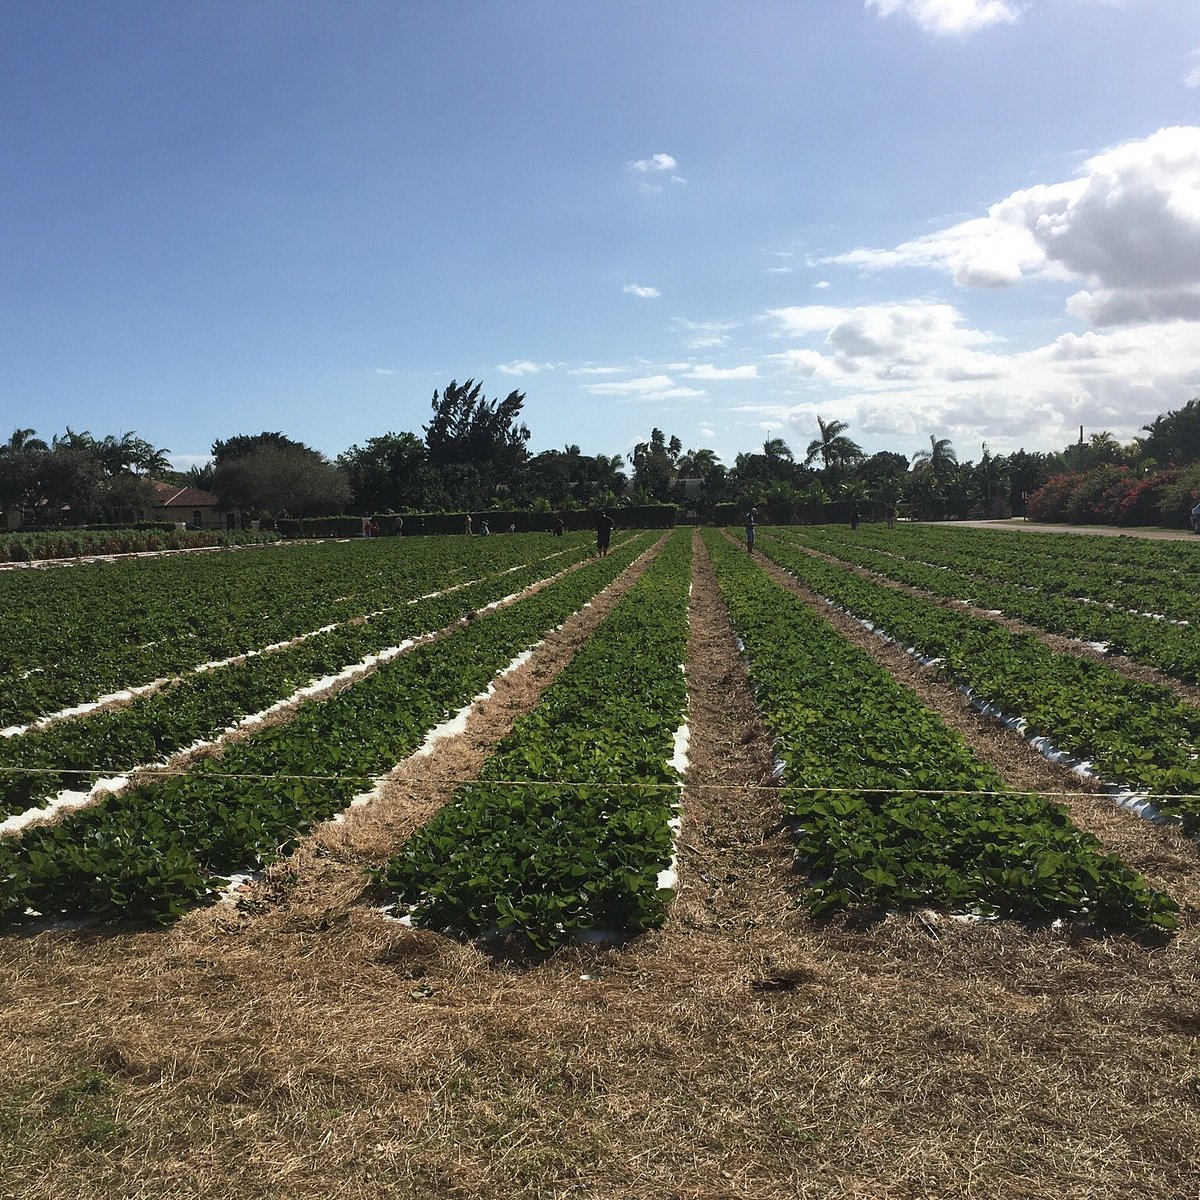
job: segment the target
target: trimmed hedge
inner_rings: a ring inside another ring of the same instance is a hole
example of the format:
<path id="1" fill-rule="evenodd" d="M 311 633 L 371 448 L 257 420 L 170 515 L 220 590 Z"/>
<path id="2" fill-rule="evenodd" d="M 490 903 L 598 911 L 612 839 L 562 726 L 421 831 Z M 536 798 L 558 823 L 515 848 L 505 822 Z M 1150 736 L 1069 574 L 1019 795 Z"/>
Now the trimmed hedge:
<path id="1" fill-rule="evenodd" d="M 755 504 L 759 525 L 830 524 L 849 524 L 853 501 L 835 501 L 820 503 L 779 501 Z M 719 527 L 739 526 L 745 521 L 746 505 L 721 503 L 714 506 L 714 524 Z M 883 518 L 883 505 L 872 502 L 858 502 L 862 521 L 877 521 Z"/>
<path id="2" fill-rule="evenodd" d="M 507 532 L 511 524 L 519 532 L 550 532 L 556 519 L 561 518 L 567 531 L 588 530 L 594 528 L 599 509 L 565 511 L 561 513 L 490 509 L 470 511 L 473 533 L 478 534 L 485 520 L 492 534 Z M 381 536 L 393 536 L 399 533 L 406 536 L 460 534 L 464 532 L 467 511 L 383 514 L 370 518 L 378 523 Z M 364 518 L 356 516 L 299 519 L 280 519 L 275 522 L 277 530 L 286 538 L 361 537 Z M 675 527 L 678 509 L 673 505 L 615 506 L 608 511 L 619 529 L 650 529 Z M 397 528 L 397 521 L 402 521 L 402 528 Z"/>

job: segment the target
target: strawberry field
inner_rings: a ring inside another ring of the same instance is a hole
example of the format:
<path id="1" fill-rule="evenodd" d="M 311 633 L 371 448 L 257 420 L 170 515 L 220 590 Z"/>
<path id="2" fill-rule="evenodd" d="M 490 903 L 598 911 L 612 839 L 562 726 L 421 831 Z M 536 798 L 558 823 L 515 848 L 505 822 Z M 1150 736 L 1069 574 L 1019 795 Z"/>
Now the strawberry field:
<path id="1" fill-rule="evenodd" d="M 548 948 L 587 931 L 641 931 L 668 918 L 681 776 L 674 741 L 686 728 L 691 536 L 624 535 L 610 558 L 594 559 L 586 537 L 451 538 L 274 548 L 199 559 L 156 559 L 0 577 L 9 618 L 0 634 L 5 687 L 0 706 L 0 917 L 7 923 L 61 917 L 168 922 L 219 895 L 227 880 L 275 861 L 418 749 L 430 733 L 636 562 L 637 583 L 470 782 L 375 873 L 375 884 L 411 922 L 472 935 L 514 936 Z M 970 915 L 1173 928 L 1177 905 L 1073 824 L 1064 808 L 1005 783 L 1001 764 L 982 761 L 905 687 L 829 628 L 821 604 L 835 606 L 907 648 L 991 711 L 1115 788 L 1152 796 L 1155 808 L 1190 834 L 1200 827 L 1200 709 L 1188 699 L 944 602 L 967 599 L 1050 629 L 1119 646 L 1183 680 L 1193 677 L 1196 551 L 1190 546 L 1074 538 L 1019 539 L 974 531 L 918 527 L 906 530 L 806 528 L 767 531 L 755 560 L 715 531 L 702 540 L 743 653 L 758 708 L 775 741 L 778 802 L 793 833 L 804 904 L 815 914 L 856 906 L 928 906 Z M 807 602 L 765 572 L 771 562 L 815 596 Z"/>
<path id="2" fill-rule="evenodd" d="M 1173 1197 L 1195 1193 L 1197 914 L 1200 910 L 1200 694 L 1194 678 L 1198 546 L 916 526 L 761 529 L 753 556 L 735 531 L 618 532 L 605 559 L 587 535 L 417 538 L 269 547 L 0 574 L 8 619 L 0 637 L 0 1011 L 9 1040 L 0 1062 L 0 1195 L 132 1195 L 447 1196 L 972 1196 Z"/>

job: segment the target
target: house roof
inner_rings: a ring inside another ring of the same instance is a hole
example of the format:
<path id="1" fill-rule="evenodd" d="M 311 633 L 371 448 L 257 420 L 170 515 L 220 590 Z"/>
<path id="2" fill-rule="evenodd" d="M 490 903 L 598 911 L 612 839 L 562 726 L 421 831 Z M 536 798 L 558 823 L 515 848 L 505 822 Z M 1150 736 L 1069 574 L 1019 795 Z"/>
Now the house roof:
<path id="1" fill-rule="evenodd" d="M 197 487 L 185 486 L 154 480 L 151 482 L 155 496 L 154 503 L 156 507 L 176 507 L 193 509 L 200 508 L 217 508 L 219 499 L 213 494 Z"/>

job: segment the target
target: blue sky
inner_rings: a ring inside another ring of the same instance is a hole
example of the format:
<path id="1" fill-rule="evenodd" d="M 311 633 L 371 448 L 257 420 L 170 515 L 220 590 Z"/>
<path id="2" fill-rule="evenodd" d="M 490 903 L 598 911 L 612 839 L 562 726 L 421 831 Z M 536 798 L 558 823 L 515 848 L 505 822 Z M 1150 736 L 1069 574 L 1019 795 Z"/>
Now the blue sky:
<path id="1" fill-rule="evenodd" d="M 1016 448 L 1059 449 L 1084 426 L 1130 438 L 1146 421 L 1200 392 L 1200 6 L 1193 0 L 874 0 L 406 3 L 7 1 L 0 22 L 0 430 L 137 432 L 185 462 L 204 460 L 213 439 L 277 428 L 331 455 L 381 432 L 421 429 L 434 388 L 473 376 L 494 397 L 520 387 L 535 450 L 577 442 L 586 453 L 625 453 L 655 425 L 725 459 L 780 435 L 802 455 L 820 416 L 843 420 L 864 449 L 912 451 L 948 435 L 963 459 Z"/>

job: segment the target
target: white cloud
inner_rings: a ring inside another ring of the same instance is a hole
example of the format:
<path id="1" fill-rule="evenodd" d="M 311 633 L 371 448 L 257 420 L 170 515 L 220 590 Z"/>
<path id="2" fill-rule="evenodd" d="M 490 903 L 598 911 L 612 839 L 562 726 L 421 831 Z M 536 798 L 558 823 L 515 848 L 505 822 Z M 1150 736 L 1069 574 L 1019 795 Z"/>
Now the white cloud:
<path id="1" fill-rule="evenodd" d="M 637 173 L 646 174 L 662 172 L 675 172 L 678 165 L 676 160 L 668 154 L 658 153 L 647 159 L 641 159 L 627 163 L 627 168 Z"/>
<path id="2" fill-rule="evenodd" d="M 866 0 L 866 8 L 875 10 L 882 18 L 898 12 L 912 19 L 926 32 L 944 36 L 954 35 L 962 36 L 994 24 L 1015 22 L 1019 14 L 1019 8 L 1008 0 Z"/>
<path id="3" fill-rule="evenodd" d="M 673 324 L 687 335 L 684 340 L 687 348 L 695 350 L 714 349 L 730 342 L 728 331 L 737 327 L 737 322 L 695 322 L 682 318 L 676 318 Z"/>
<path id="4" fill-rule="evenodd" d="M 831 381 L 841 378 L 843 373 L 832 359 L 815 350 L 804 348 L 793 348 L 780 354 L 769 356 L 770 360 L 777 362 L 788 372 L 807 380 L 824 380 Z"/>
<path id="5" fill-rule="evenodd" d="M 617 396 L 639 400 L 658 400 L 682 398 L 696 398 L 706 395 L 703 391 L 679 386 L 669 375 L 660 374 L 632 379 L 584 385 L 584 390 L 594 395 L 609 396 Z"/>
<path id="6" fill-rule="evenodd" d="M 1076 292 L 1067 302 L 1068 313 L 1099 328 L 1173 320 L 1200 321 L 1200 289 L 1185 289 L 1100 290 Z"/>
<path id="7" fill-rule="evenodd" d="M 540 364 L 529 360 L 516 360 L 511 362 L 498 365 L 498 369 L 505 374 L 519 376 L 529 374 L 537 374 L 544 370 L 553 370 L 553 364 L 547 363 Z"/>
<path id="8" fill-rule="evenodd" d="M 658 288 L 630 283 L 624 286 L 623 293 L 641 298 L 658 298 L 661 294 Z"/>
<path id="9" fill-rule="evenodd" d="M 1056 184 L 1041 184 L 1012 193 L 981 216 L 902 244 L 891 250 L 860 249 L 826 260 L 870 269 L 922 266 L 946 270 L 961 287 L 1007 287 L 1033 275 L 1083 280 L 1088 288 L 1071 299 L 1070 311 L 1098 324 L 1111 325 L 1193 316 L 1200 296 L 1200 126 L 1162 128 L 1149 137 L 1110 148 L 1088 159 L 1077 178 Z"/>
<path id="10" fill-rule="evenodd" d="M 1182 80 L 1184 86 L 1191 88 L 1200 87 L 1200 64 L 1191 68 Z M 1200 49 L 1192 50 L 1188 57 L 1194 60 L 1200 59 Z"/>
<path id="11" fill-rule="evenodd" d="M 194 467 L 202 467 L 211 461 L 211 454 L 171 454 L 167 456 L 172 468 L 177 471 L 185 472 Z"/>
<path id="12" fill-rule="evenodd" d="M 825 353 L 809 348 L 795 348 L 771 357 L 790 373 L 809 379 L 852 381 L 856 387 L 889 387 L 903 380 L 936 380 L 956 383 L 971 380 L 992 379 L 1003 373 L 1003 357 L 982 349 L 998 340 L 993 335 L 966 325 L 964 316 L 950 305 L 914 300 L 905 302 L 845 308 L 811 306 L 772 310 L 766 315 L 779 323 L 787 333 L 804 337 L 824 332 Z"/>
<path id="13" fill-rule="evenodd" d="M 795 268 L 791 266 L 776 266 L 763 269 L 765 274 L 789 275 L 794 273 Z"/>
<path id="14" fill-rule="evenodd" d="M 1154 321 L 1104 332 L 1065 333 L 1045 345 L 1014 350 L 990 331 L 973 326 L 954 306 L 912 299 L 904 303 L 842 308 L 813 306 L 774 310 L 766 315 L 799 344 L 767 359 L 780 369 L 773 378 L 780 401 L 747 403 L 742 409 L 811 437 L 814 413 L 847 421 L 856 440 L 872 439 L 897 449 L 917 449 L 931 432 L 953 438 L 961 458 L 978 458 L 980 441 L 988 440 L 994 453 L 1062 447 L 1077 437 L 1080 423 L 1092 430 L 1107 429 L 1127 441 L 1157 414 L 1183 405 L 1200 388 L 1200 320 Z"/>
<path id="15" fill-rule="evenodd" d="M 673 174 L 670 178 L 670 182 L 675 185 L 686 186 L 688 182 L 686 178 Z"/>
<path id="16" fill-rule="evenodd" d="M 391 368 L 375 368 L 373 373 L 380 376 L 389 376 L 394 375 L 397 373 L 395 369 Z"/>
<path id="17" fill-rule="evenodd" d="M 729 368 L 720 368 L 712 364 L 700 364 L 685 371 L 686 376 L 693 379 L 709 381 L 752 379 L 758 376 L 757 366 L 753 364 L 742 365 Z"/>
<path id="18" fill-rule="evenodd" d="M 830 282 L 826 280 L 821 280 L 814 283 L 812 287 L 817 290 L 825 290 L 830 288 L 831 286 Z"/>
<path id="19" fill-rule="evenodd" d="M 574 375 L 608 375 L 624 373 L 625 368 L 613 366 L 586 366 L 572 369 L 568 373 Z"/>
<path id="20" fill-rule="evenodd" d="M 791 306 L 767 311 L 766 316 L 775 319 L 783 328 L 786 333 L 794 335 L 828 331 L 843 315 L 847 310 L 831 306 L 812 305 L 808 306 Z"/>

